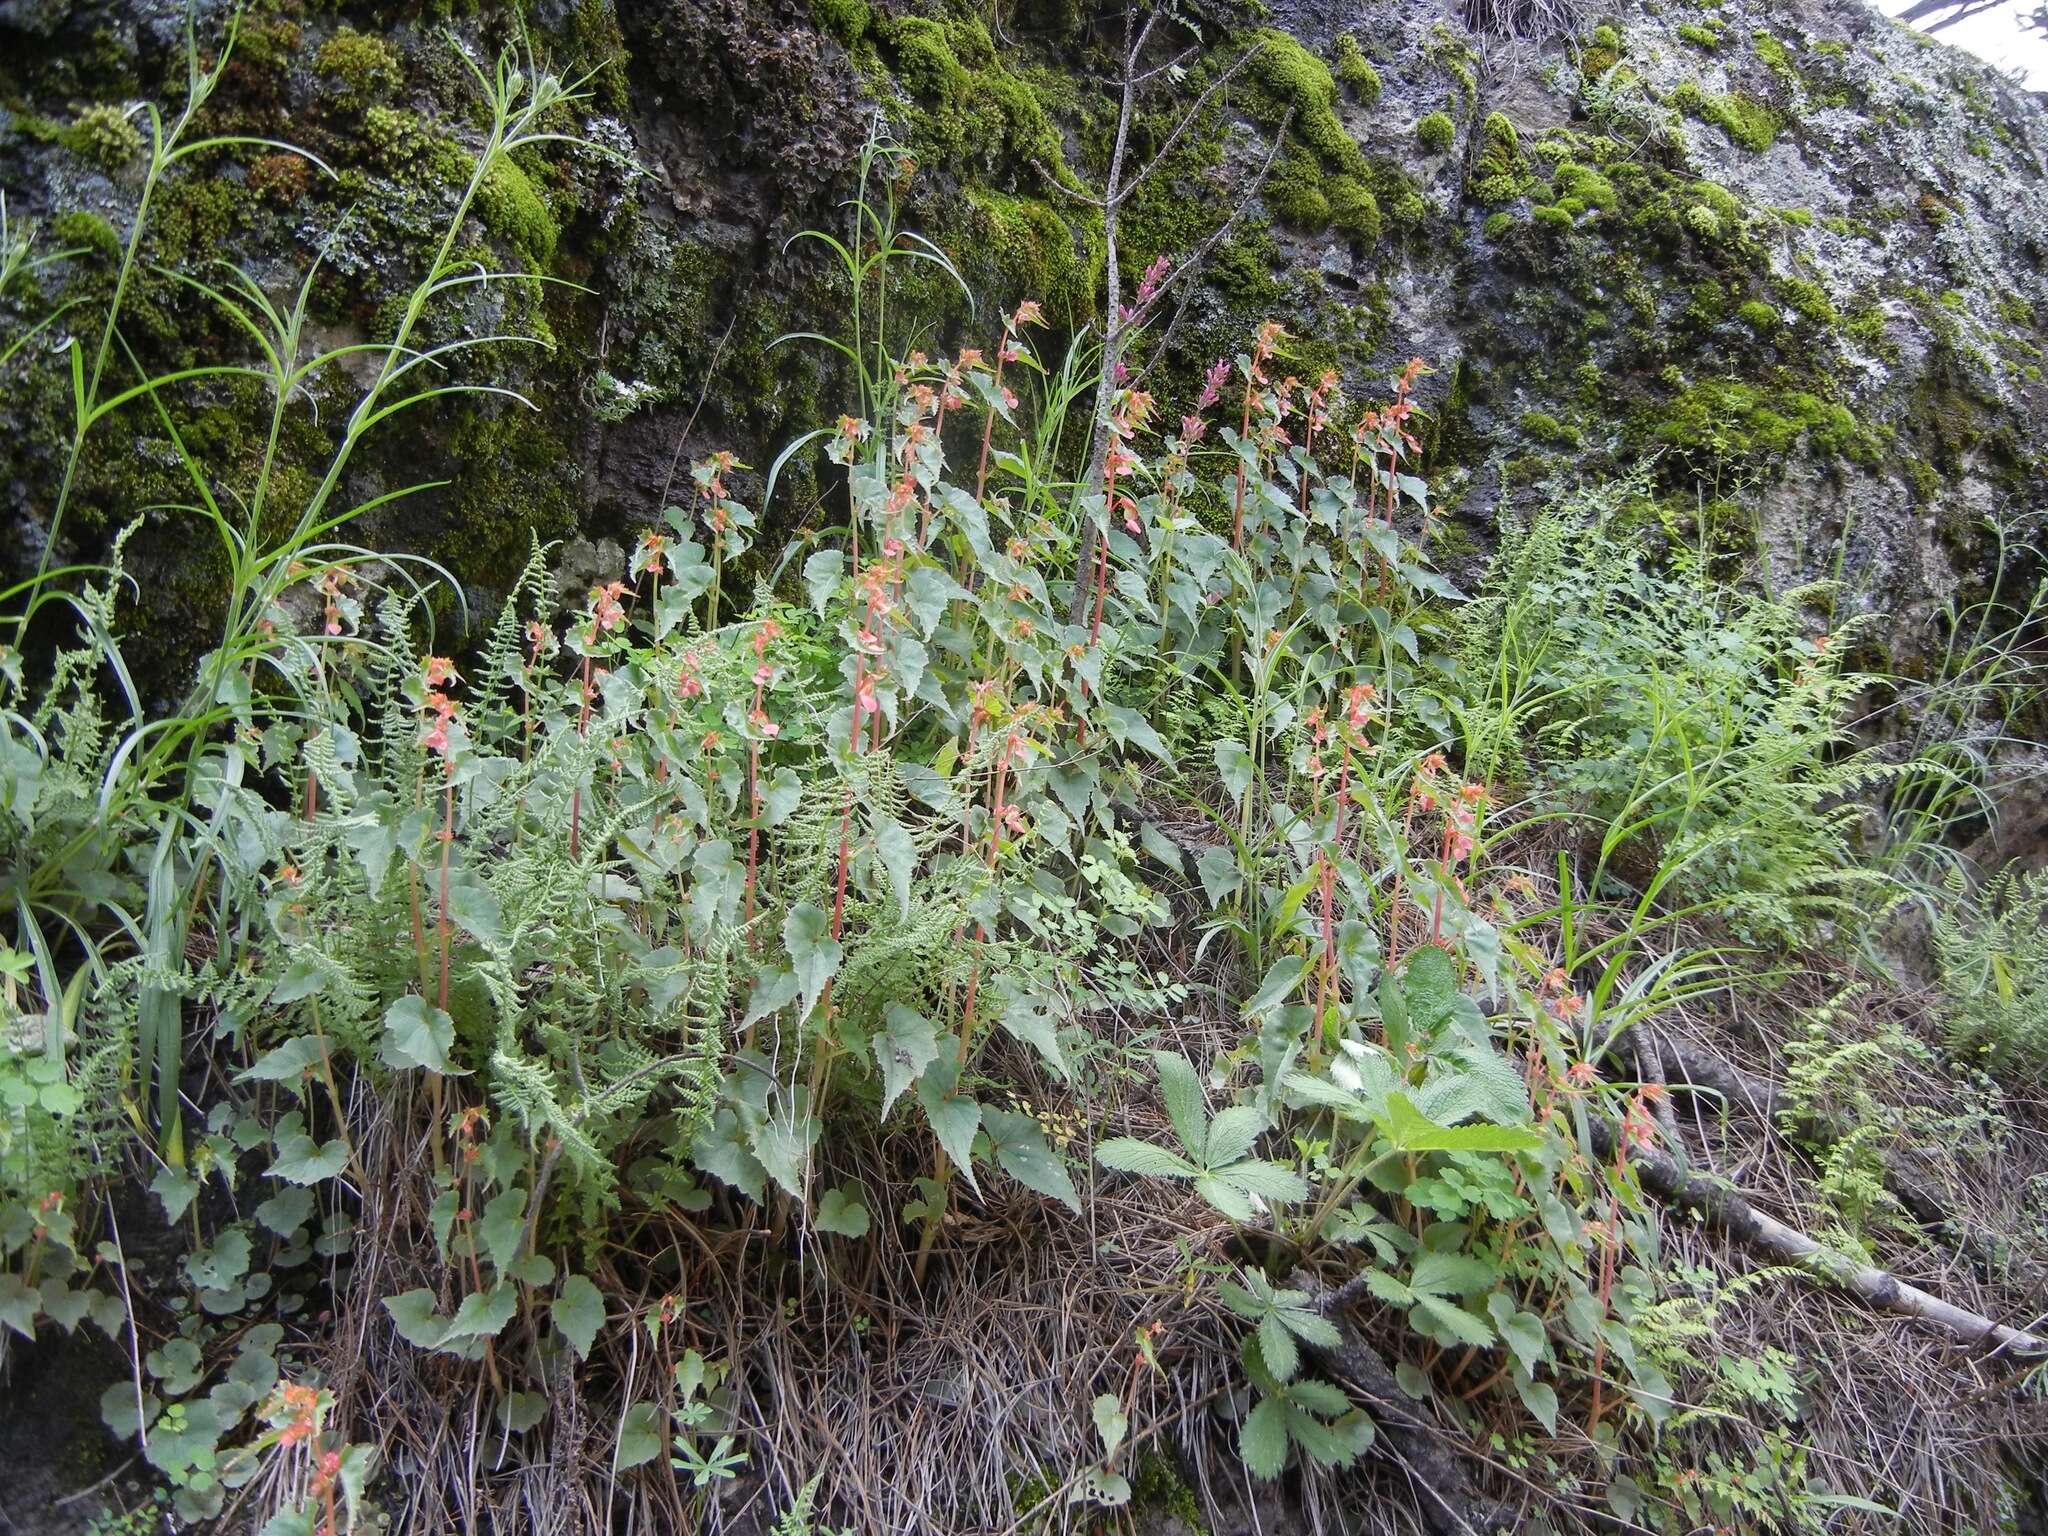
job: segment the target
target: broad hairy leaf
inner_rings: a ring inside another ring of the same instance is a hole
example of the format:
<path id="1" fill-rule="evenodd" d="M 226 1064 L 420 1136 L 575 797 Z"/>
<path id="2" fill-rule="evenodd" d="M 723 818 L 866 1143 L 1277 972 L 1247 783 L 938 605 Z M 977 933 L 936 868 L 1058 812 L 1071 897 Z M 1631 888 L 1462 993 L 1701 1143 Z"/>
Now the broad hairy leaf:
<path id="1" fill-rule="evenodd" d="M 791 908 L 782 925 L 782 936 L 801 990 L 803 1016 L 808 1017 L 815 1007 L 827 982 L 837 972 L 843 953 L 841 945 L 830 936 L 830 921 L 826 913 L 814 903 L 801 902 Z"/>
<path id="2" fill-rule="evenodd" d="M 517 1287 L 508 1283 L 500 1283 L 487 1290 L 466 1294 L 448 1325 L 443 1341 L 474 1337 L 495 1337 L 510 1320 L 517 1306 Z"/>
<path id="3" fill-rule="evenodd" d="M 326 1057 L 318 1038 L 311 1035 L 293 1037 L 267 1052 L 249 1067 L 237 1075 L 237 1081 L 264 1081 L 295 1082 L 305 1073 L 317 1070 Z"/>
<path id="4" fill-rule="evenodd" d="M 347 1144 L 337 1138 L 318 1145 L 304 1132 L 284 1136 L 277 1144 L 275 1160 L 268 1171 L 271 1175 L 299 1185 L 311 1185 L 336 1176 L 348 1162 Z"/>
<path id="5" fill-rule="evenodd" d="M 417 994 L 409 994 L 395 1001 L 386 1011 L 379 1055 L 388 1064 L 400 1070 L 421 1068 L 445 1075 L 460 1075 L 450 1065 L 448 1054 L 454 1043 L 453 1022 L 449 1015 Z"/>
<path id="6" fill-rule="evenodd" d="M 864 1238 L 870 1229 L 870 1214 L 862 1200 L 859 1190 L 852 1185 L 827 1191 L 821 1199 L 813 1219 L 816 1227 L 820 1230 L 854 1239 Z"/>
<path id="7" fill-rule="evenodd" d="M 1389 1093 L 1384 1128 L 1397 1150 L 1409 1152 L 1434 1151 L 1512 1152 L 1540 1150 L 1543 1138 L 1534 1131 L 1510 1126 L 1480 1125 L 1445 1128 L 1421 1113 L 1404 1092 Z"/>
<path id="8" fill-rule="evenodd" d="M 657 1403 L 641 1402 L 630 1406 L 621 1418 L 613 1463 L 615 1469 L 623 1471 L 653 1460 L 662 1451 L 665 1414 Z"/>
<path id="9" fill-rule="evenodd" d="M 391 1317 L 401 1337 L 419 1349 L 436 1349 L 447 1335 L 448 1319 L 438 1314 L 436 1299 L 432 1292 L 424 1288 L 417 1288 L 383 1299 L 383 1304 Z"/>
<path id="10" fill-rule="evenodd" d="M 881 1114 L 884 1119 L 901 1094 L 909 1088 L 938 1056 L 939 1050 L 933 1025 L 918 1012 L 899 1002 L 891 1002 L 884 1012 L 884 1029 L 872 1037 L 871 1044 L 882 1079 L 884 1093 Z"/>
<path id="11" fill-rule="evenodd" d="M 565 1276 L 550 1307 L 550 1315 L 555 1327 L 579 1359 L 588 1359 L 592 1346 L 605 1321 L 605 1308 L 602 1294 L 593 1282 L 581 1274 L 572 1274 Z"/>
<path id="12" fill-rule="evenodd" d="M 1032 1117 L 992 1108 L 984 1108 L 981 1121 L 995 1148 L 998 1164 L 1010 1175 L 1035 1192 L 1059 1201 L 1076 1214 L 1080 1214 L 1080 1201 L 1064 1162 L 1047 1145 L 1042 1127 Z"/>
<path id="13" fill-rule="evenodd" d="M 976 1133 L 981 1124 L 982 1108 L 970 1095 L 954 1093 L 959 1073 L 954 1059 L 941 1054 L 918 1081 L 915 1093 L 935 1136 L 955 1168 L 978 1193 L 972 1154 Z"/>

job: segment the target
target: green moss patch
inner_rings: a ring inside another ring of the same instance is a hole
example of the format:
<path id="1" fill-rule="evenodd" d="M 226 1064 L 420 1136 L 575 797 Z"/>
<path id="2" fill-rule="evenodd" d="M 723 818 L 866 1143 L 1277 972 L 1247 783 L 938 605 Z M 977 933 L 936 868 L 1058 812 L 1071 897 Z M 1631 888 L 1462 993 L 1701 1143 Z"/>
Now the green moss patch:
<path id="1" fill-rule="evenodd" d="M 1048 202 L 974 186 L 966 193 L 973 212 L 973 248 L 986 254 L 999 273 L 1005 299 L 1011 303 L 1030 297 L 1042 301 L 1048 314 L 1064 324 L 1079 326 L 1092 316 L 1096 307 L 1101 254 L 1100 241 L 1077 242 L 1075 231 Z"/>
<path id="2" fill-rule="evenodd" d="M 1382 92 L 1382 84 L 1379 74 L 1364 54 L 1355 36 L 1348 32 L 1338 35 L 1335 46 L 1335 78 L 1350 90 L 1361 105 L 1369 108 L 1377 104 Z"/>
<path id="3" fill-rule="evenodd" d="M 509 160 L 501 160 L 493 167 L 478 189 L 477 210 L 487 230 L 514 248 L 538 269 L 551 264 L 559 237 L 559 225 L 543 197 L 523 170 Z"/>
<path id="4" fill-rule="evenodd" d="M 1763 152 L 1774 143 L 1783 125 L 1779 115 L 1766 105 L 1738 92 L 1714 94 L 1703 91 L 1695 82 L 1685 81 L 1674 89 L 1669 98 L 1670 104 L 1686 114 L 1718 127 L 1730 141 L 1753 152 Z"/>
<path id="5" fill-rule="evenodd" d="M 1875 435 L 1864 430 L 1846 407 L 1804 390 L 1790 389 L 1775 394 L 1749 381 L 1729 378 L 1702 380 L 1685 387 L 1668 405 L 1644 415 L 1637 423 L 1640 434 L 1671 448 L 1698 471 L 1718 465 L 1749 463 L 1758 466 L 1783 457 L 1803 441 L 1818 457 L 1876 463 L 1882 445 Z"/>
<path id="6" fill-rule="evenodd" d="M 1486 117 L 1480 127 L 1481 147 L 1470 183 L 1471 194 L 1484 205 L 1497 206 L 1527 194 L 1535 185 L 1535 178 L 1521 149 L 1519 134 L 1512 121 L 1497 110 Z"/>

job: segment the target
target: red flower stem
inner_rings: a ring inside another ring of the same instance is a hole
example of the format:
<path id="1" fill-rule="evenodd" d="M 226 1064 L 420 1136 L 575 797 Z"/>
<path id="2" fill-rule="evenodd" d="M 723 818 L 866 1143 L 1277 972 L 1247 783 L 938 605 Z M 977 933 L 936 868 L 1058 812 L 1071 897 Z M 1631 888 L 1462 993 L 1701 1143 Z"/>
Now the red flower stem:
<path id="1" fill-rule="evenodd" d="M 975 499 L 978 504 L 984 500 L 994 425 L 996 418 L 996 408 L 992 402 L 986 414 L 977 475 Z M 1007 340 L 998 346 L 997 361 L 994 372 L 994 396 L 1000 399 L 1002 384 L 1002 373 L 1007 347 Z"/>

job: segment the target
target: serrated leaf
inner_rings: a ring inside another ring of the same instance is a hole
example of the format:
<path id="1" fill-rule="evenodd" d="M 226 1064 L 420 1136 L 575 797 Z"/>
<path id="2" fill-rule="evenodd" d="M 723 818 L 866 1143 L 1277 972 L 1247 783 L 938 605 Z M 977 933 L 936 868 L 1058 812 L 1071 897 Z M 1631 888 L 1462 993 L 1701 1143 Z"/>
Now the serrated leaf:
<path id="1" fill-rule="evenodd" d="M 1489 1290 L 1500 1282 L 1500 1272 L 1495 1265 L 1471 1256 L 1447 1252 L 1430 1252 L 1419 1255 L 1408 1282 L 1415 1290 L 1445 1295 L 1467 1295 Z"/>
<path id="2" fill-rule="evenodd" d="M 1329 1319 L 1306 1305 L 1290 1304 L 1280 1308 L 1276 1314 L 1289 1331 L 1299 1338 L 1319 1348 L 1332 1349 L 1339 1347 L 1342 1342 L 1341 1332 Z M 1282 1293 L 1289 1296 L 1300 1296 L 1304 1293 Z"/>
<path id="3" fill-rule="evenodd" d="M 1395 1305 L 1408 1306 L 1414 1302 L 1414 1293 L 1407 1285 L 1394 1276 L 1376 1268 L 1370 1268 L 1362 1272 L 1362 1278 L 1368 1290 L 1377 1298 Z"/>
<path id="4" fill-rule="evenodd" d="M 1150 1143 L 1127 1137 L 1118 1137 L 1099 1143 L 1095 1149 L 1096 1160 L 1106 1168 L 1154 1177 L 1194 1178 L 1201 1170 L 1175 1153 Z"/>
<path id="5" fill-rule="evenodd" d="M 1283 1086 L 1301 1105 L 1330 1109 L 1346 1119 L 1362 1123 L 1374 1118 L 1366 1101 L 1358 1095 L 1329 1081 L 1300 1072 L 1292 1072 L 1283 1077 Z"/>
<path id="6" fill-rule="evenodd" d="M 1249 1151 L 1266 1128 L 1266 1119 L 1257 1109 L 1246 1105 L 1232 1105 L 1219 1112 L 1208 1127 L 1205 1155 L 1210 1166 L 1219 1168 L 1236 1162 Z"/>
<path id="7" fill-rule="evenodd" d="M 1153 1057 L 1167 1114 L 1188 1157 L 1198 1165 L 1206 1165 L 1207 1134 L 1205 1101 L 1194 1066 L 1183 1056 L 1175 1052 L 1153 1051 Z"/>
<path id="8" fill-rule="evenodd" d="M 1413 1099 L 1418 1109 L 1426 1116 L 1449 1127 L 1476 1116 L 1501 1125 L 1523 1125 L 1531 1117 L 1526 1084 L 1521 1074 L 1490 1046 L 1467 1046 L 1454 1054 L 1455 1068 L 1435 1073 Z"/>
<path id="9" fill-rule="evenodd" d="M 1351 1411 L 1351 1401 L 1339 1387 L 1325 1381 L 1309 1379 L 1293 1384 L 1287 1394 L 1290 1403 L 1331 1419 Z"/>
<path id="10" fill-rule="evenodd" d="M 1287 1205 L 1302 1202 L 1308 1195 L 1307 1182 L 1293 1171 L 1280 1165 L 1265 1160 L 1245 1159 L 1215 1170 L 1213 1176 L 1273 1205 Z"/>
<path id="11" fill-rule="evenodd" d="M 605 1323 L 605 1306 L 602 1294 L 593 1282 L 580 1273 L 565 1276 L 549 1309 L 552 1322 L 579 1360 L 587 1360 L 597 1336 Z"/>
<path id="12" fill-rule="evenodd" d="M 1231 1220 L 1244 1225 L 1256 1220 L 1257 1210 L 1245 1192 L 1225 1180 L 1205 1173 L 1195 1178 L 1193 1186 L 1196 1192 L 1216 1210 Z"/>
<path id="13" fill-rule="evenodd" d="M 1262 1399 L 1247 1415 L 1240 1429 L 1239 1444 L 1240 1455 L 1248 1471 L 1262 1480 L 1276 1479 L 1285 1467 L 1288 1439 L 1285 1411 L 1275 1399 L 1268 1397 Z"/>
<path id="14" fill-rule="evenodd" d="M 1416 1312 L 1437 1324 L 1461 1343 L 1483 1348 L 1494 1341 L 1494 1331 L 1484 1319 L 1436 1295 L 1418 1292 L 1416 1299 Z"/>
<path id="15" fill-rule="evenodd" d="M 1433 944 L 1416 949 L 1410 959 L 1402 980 L 1402 990 L 1412 1028 L 1421 1033 L 1431 1033 L 1448 1019 L 1457 993 L 1457 975 L 1455 962 L 1445 950 Z"/>
<path id="16" fill-rule="evenodd" d="M 1277 1381 L 1285 1383 L 1292 1379 L 1299 1367 L 1299 1352 L 1291 1334 L 1275 1313 L 1269 1312 L 1259 1322 L 1257 1329 L 1260 1352 L 1268 1369 Z"/>
<path id="17" fill-rule="evenodd" d="M 1398 1151 L 1464 1151 L 1504 1153 L 1539 1150 L 1543 1143 L 1541 1135 L 1520 1127 L 1487 1125 L 1444 1127 L 1422 1114 L 1404 1092 L 1389 1093 L 1384 1128 Z"/>

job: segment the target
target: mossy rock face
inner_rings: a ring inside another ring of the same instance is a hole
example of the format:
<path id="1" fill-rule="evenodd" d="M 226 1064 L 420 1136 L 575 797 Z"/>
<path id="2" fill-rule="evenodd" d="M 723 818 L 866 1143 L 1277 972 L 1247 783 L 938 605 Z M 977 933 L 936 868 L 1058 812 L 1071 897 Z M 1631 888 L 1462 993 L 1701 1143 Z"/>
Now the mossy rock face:
<path id="1" fill-rule="evenodd" d="M 1224 225 L 1150 384 L 1171 412 L 1267 318 L 1293 332 L 1287 371 L 1339 370 L 1353 401 L 1369 402 L 1411 353 L 1434 365 L 1419 387 L 1445 503 L 1482 545 L 1495 512 L 1565 473 L 1610 474 L 1655 451 L 1662 497 L 1751 504 L 1768 552 L 1826 544 L 1794 533 L 1829 483 L 1842 503 L 1910 493 L 1948 533 L 1936 541 L 1861 519 L 1846 570 L 1868 573 L 1870 598 L 1920 602 L 1979 548 L 1967 510 L 1989 494 L 2022 504 L 2048 462 L 2048 172 L 2043 109 L 1975 65 L 1832 0 L 1758 18 L 1696 0 L 1604 10 L 1504 85 L 1478 67 L 1494 40 L 1383 5 L 1324 19 L 1296 6 L 1160 39 L 1161 54 L 1193 45 L 1183 80 L 1142 100 L 1126 153 L 1158 168 L 1121 210 L 1118 252 L 1125 295 L 1156 259 L 1177 267 Z M 1096 316 L 1106 285 L 1100 187 L 1117 127 L 1111 91 L 1120 31 L 1065 0 L 1037 0 L 1002 23 L 955 0 L 581 0 L 521 16 L 497 0 L 402 15 L 347 1 L 298 10 L 251 9 L 209 131 L 301 139 L 336 175 L 269 147 L 218 156 L 166 187 L 147 259 L 170 266 L 223 254 L 283 273 L 327 242 L 313 319 L 326 336 L 365 339 L 389 323 L 468 167 L 478 131 L 447 23 L 482 57 L 525 24 L 548 55 L 598 67 L 580 124 L 616 156 L 525 154 L 491 178 L 462 237 L 465 256 L 536 279 L 434 317 L 435 338 L 529 328 L 547 349 L 493 347 L 473 360 L 538 408 L 504 414 L 446 408 L 365 448 L 362 488 L 447 479 L 364 532 L 447 558 L 484 599 L 532 530 L 625 539 L 654 517 L 678 463 L 720 447 L 755 465 L 852 402 L 829 353 L 775 338 L 844 326 L 845 292 L 807 226 L 843 231 L 861 137 L 878 113 L 920 163 L 896 190 L 905 224 L 936 242 L 976 289 L 973 306 L 936 269 L 908 270 L 895 307 L 928 352 L 992 344 L 993 315 L 1028 297 L 1046 305 L 1056 350 Z M 109 0 L 93 11 L 54 10 L 0 55 L 10 207 L 75 256 L 36 274 L 39 299 L 104 302 L 139 159 L 129 107 L 181 72 L 173 30 L 143 24 L 141 0 Z M 133 508 L 168 499 L 155 428 L 138 418 L 89 463 L 94 515 L 74 525 L 81 559 Z M 230 344 L 218 313 L 150 271 L 136 283 L 131 335 L 152 365 L 181 366 Z M 22 506 L 34 504 L 64 418 L 62 379 L 0 378 Z M 177 409 L 229 478 L 246 471 L 252 440 L 227 393 L 195 391 Z M 135 546 L 195 614 L 215 579 L 168 530 Z M 1178 137 L 1177 114 L 1255 43 L 1259 53 Z M 795 461 L 767 519 L 800 519 L 811 466 Z M 294 454 L 316 463 L 325 429 L 296 425 Z M 1151 362 L 1163 324 L 1136 344 Z"/>

